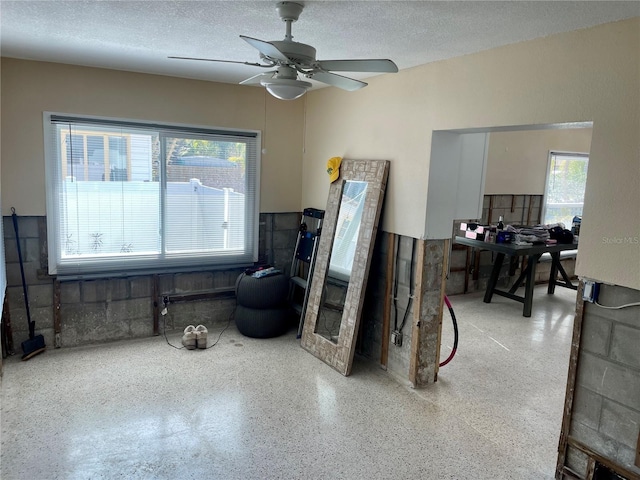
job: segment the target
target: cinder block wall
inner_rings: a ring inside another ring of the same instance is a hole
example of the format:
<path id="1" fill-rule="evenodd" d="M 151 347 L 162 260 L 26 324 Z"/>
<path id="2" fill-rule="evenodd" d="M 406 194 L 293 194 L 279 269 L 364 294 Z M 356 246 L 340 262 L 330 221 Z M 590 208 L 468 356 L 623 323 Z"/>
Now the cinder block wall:
<path id="1" fill-rule="evenodd" d="M 605 309 L 593 304 L 585 303 L 574 401 L 568 438 L 577 440 L 604 457 L 640 476 L 640 468 L 634 465 L 635 453 L 639 439 L 640 417 L 640 307 L 631 307 L 617 310 Z M 617 286 L 602 285 L 598 301 L 601 305 L 614 306 L 640 302 L 640 291 Z M 570 444 L 565 464 L 574 471 L 586 476 L 588 455 Z"/>
<path id="2" fill-rule="evenodd" d="M 380 231 L 377 236 L 371 264 L 361 322 L 361 334 L 357 347 L 358 353 L 379 364 L 381 360 L 386 281 L 387 277 L 387 257 L 389 250 L 389 233 Z M 411 340 L 413 317 L 413 302 L 409 303 L 409 295 L 414 293 L 411 289 L 410 275 L 411 271 L 413 238 L 404 236 L 396 236 L 396 243 L 399 247 L 398 265 L 397 269 L 398 279 L 398 286 L 396 298 L 397 316 L 392 300 L 389 336 L 395 327 L 395 318 L 399 329 L 406 314 L 407 319 L 402 331 L 403 339 L 401 347 L 394 345 L 390 342 L 388 351 L 387 370 L 403 382 L 408 381 L 411 347 Z M 413 260 L 413 267 L 414 277 L 417 267 L 417 250 Z M 394 257 L 395 263 L 395 252 L 390 252 Z"/>
<path id="3" fill-rule="evenodd" d="M 46 217 L 19 217 L 18 222 L 31 317 L 36 323 L 36 331 L 44 336 L 47 345 L 65 347 L 153 335 L 153 283 L 151 275 L 119 278 L 60 282 L 60 303 L 61 331 L 57 339 L 54 333 L 54 276 L 48 275 L 47 260 Z M 288 274 L 300 220 L 300 212 L 286 213 L 261 213 L 260 218 L 259 241 L 259 262 L 272 264 Z M 28 338 L 27 317 L 12 217 L 3 217 L 7 276 L 7 294 L 15 351 L 19 351 L 21 342 Z M 235 307 L 235 298 L 226 298 L 170 304 L 167 315 L 160 317 L 160 331 L 182 329 L 188 324 L 212 326 L 226 323 Z M 216 290 L 232 289 L 240 269 L 159 275 L 159 295 L 174 295 Z"/>

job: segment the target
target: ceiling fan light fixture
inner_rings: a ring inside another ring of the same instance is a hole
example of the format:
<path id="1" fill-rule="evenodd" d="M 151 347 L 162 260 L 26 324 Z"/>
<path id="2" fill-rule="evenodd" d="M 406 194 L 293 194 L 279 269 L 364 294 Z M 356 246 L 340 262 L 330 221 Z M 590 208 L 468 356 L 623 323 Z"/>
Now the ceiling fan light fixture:
<path id="1" fill-rule="evenodd" d="M 260 82 L 272 96 L 282 100 L 293 100 L 303 96 L 312 85 L 311 83 L 295 79 L 275 78 L 263 80 Z"/>

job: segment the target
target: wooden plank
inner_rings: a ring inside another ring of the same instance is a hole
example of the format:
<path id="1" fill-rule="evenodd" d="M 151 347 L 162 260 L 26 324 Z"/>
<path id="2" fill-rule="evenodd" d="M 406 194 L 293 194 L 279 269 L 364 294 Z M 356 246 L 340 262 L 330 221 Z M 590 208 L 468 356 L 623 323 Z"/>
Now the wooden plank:
<path id="1" fill-rule="evenodd" d="M 572 340 L 571 347 L 566 390 L 564 410 L 558 449 L 558 456 L 556 472 L 556 477 L 560 478 L 566 459 L 571 419 L 575 390 L 582 328 L 584 312 L 584 302 L 582 298 L 584 287 L 584 283 L 580 281 L 578 288 Z"/>
<path id="2" fill-rule="evenodd" d="M 593 480 L 595 472 L 596 464 L 596 460 L 592 457 L 588 457 L 587 464 L 587 468 L 585 478 L 585 480 Z"/>
<path id="3" fill-rule="evenodd" d="M 493 212 L 494 195 L 490 195 L 489 198 L 490 198 L 487 222 L 490 226 L 492 222 Z"/>
<path id="4" fill-rule="evenodd" d="M 380 365 L 386 370 L 388 363 L 389 344 L 390 334 L 391 310 L 391 299 L 393 283 L 394 259 L 394 255 L 396 235 L 392 233 L 388 233 L 387 261 L 385 279 L 385 293 L 383 318 Z"/>
<path id="5" fill-rule="evenodd" d="M 438 337 L 436 349 L 436 359 L 435 366 L 434 381 L 437 381 L 438 372 L 439 372 L 440 355 L 442 339 L 442 330 L 443 316 L 444 298 L 446 294 L 446 286 L 448 267 L 450 258 L 449 249 L 451 243 L 451 239 L 445 239 L 443 249 L 443 259 L 441 276 L 440 297 L 438 311 L 439 326 L 438 327 Z"/>
<path id="6" fill-rule="evenodd" d="M 410 355 L 409 380 L 414 387 L 417 387 L 421 333 L 420 324 L 420 320 L 423 301 L 423 277 L 425 273 L 426 240 L 420 239 L 417 241 L 418 245 L 417 252 L 414 294 L 413 320 Z"/>
<path id="7" fill-rule="evenodd" d="M 61 286 L 60 281 L 56 280 L 54 281 L 53 304 L 54 326 L 54 348 L 61 348 L 61 319 L 62 321 L 61 312 Z"/>

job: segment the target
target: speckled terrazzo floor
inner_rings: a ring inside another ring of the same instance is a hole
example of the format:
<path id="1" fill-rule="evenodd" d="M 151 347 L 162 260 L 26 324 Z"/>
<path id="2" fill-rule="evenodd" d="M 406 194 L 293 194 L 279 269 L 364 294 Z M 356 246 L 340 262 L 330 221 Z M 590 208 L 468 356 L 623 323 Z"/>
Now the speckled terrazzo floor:
<path id="1" fill-rule="evenodd" d="M 485 305 L 480 294 L 451 297 L 462 332 L 457 357 L 441 370 L 438 384 L 427 390 L 411 390 L 371 363 L 357 357 L 351 377 L 345 378 L 300 348 L 294 333 L 272 340 L 256 340 L 243 337 L 233 326 L 224 333 L 217 347 L 204 351 L 174 350 L 160 337 L 60 350 L 51 350 L 25 363 L 14 357 L 6 360 L 1 395 L 2 432 L 0 476 L 3 480 L 119 478 L 134 479 L 537 479 L 553 478 L 568 362 L 575 292 L 560 288 L 551 298 L 542 287 L 537 287 L 532 318 L 521 317 L 521 305 L 500 297 Z M 451 330 L 446 316 L 443 355 L 448 353 Z M 169 338 L 179 344 L 178 333 Z"/>

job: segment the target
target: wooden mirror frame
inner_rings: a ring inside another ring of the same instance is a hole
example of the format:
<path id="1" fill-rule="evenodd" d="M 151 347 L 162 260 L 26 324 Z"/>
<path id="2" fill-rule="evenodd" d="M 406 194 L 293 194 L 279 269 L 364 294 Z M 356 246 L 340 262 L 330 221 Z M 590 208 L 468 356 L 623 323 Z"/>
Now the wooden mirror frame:
<path id="1" fill-rule="evenodd" d="M 350 160 L 346 159 L 341 162 L 340 176 L 330 187 L 322 232 L 319 243 L 309 295 L 301 342 L 301 346 L 315 356 L 346 376 L 350 375 L 355 349 L 356 336 L 358 331 L 371 260 L 386 187 L 390 162 L 386 160 Z M 367 187 L 357 245 L 348 286 L 337 342 L 332 341 L 317 333 L 317 323 L 327 275 L 344 185 L 346 181 L 360 181 L 367 182 Z"/>

